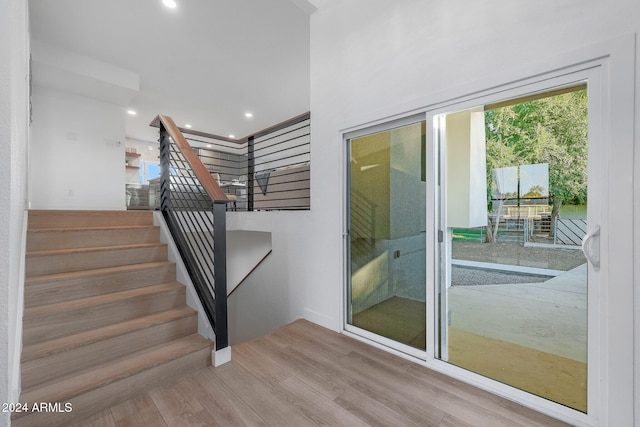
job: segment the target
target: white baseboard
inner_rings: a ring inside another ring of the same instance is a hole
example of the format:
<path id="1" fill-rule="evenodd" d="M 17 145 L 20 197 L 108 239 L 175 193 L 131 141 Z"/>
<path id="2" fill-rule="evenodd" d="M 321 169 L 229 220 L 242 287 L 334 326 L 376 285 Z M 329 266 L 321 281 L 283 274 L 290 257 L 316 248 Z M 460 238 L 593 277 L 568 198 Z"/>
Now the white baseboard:
<path id="1" fill-rule="evenodd" d="M 334 319 L 322 314 L 309 309 L 303 309 L 303 317 L 304 319 L 317 324 L 331 330 L 338 331 L 340 330 L 339 320 Z"/>

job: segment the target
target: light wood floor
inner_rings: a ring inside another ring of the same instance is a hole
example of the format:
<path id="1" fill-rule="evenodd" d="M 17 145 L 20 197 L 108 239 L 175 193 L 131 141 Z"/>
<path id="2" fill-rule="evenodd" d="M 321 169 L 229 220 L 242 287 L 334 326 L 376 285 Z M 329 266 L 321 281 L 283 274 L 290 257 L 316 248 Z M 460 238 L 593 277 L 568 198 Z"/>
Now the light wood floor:
<path id="1" fill-rule="evenodd" d="M 561 426 L 565 424 L 514 403 L 454 380 L 413 363 L 303 320 L 299 320 L 280 329 L 271 335 L 233 347 L 233 361 L 217 368 L 204 368 L 170 385 L 155 389 L 139 398 L 105 410 L 78 426 L 112 427 L 117 426 L 266 426 L 312 426 L 317 425 L 340 426 L 492 426 Z"/>

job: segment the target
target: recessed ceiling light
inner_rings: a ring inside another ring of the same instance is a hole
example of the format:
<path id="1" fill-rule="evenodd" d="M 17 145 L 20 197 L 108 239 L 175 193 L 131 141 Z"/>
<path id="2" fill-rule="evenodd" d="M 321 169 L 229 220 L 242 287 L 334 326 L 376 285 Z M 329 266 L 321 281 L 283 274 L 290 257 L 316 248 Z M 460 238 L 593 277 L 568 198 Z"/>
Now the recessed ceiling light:
<path id="1" fill-rule="evenodd" d="M 162 0 L 162 2 L 166 7 L 171 8 L 171 9 L 176 8 L 177 5 L 175 1 L 173 0 Z"/>
<path id="2" fill-rule="evenodd" d="M 134 110 L 128 110 L 127 112 L 128 114 L 133 116 L 137 115 L 137 112 Z"/>
<path id="3" fill-rule="evenodd" d="M 190 124 L 185 124 L 186 129 L 187 128 L 191 128 L 193 126 Z"/>
<path id="4" fill-rule="evenodd" d="M 211 148 L 213 146 L 211 144 L 207 144 L 206 146 L 207 148 Z"/>
<path id="5" fill-rule="evenodd" d="M 249 112 L 247 112 L 246 114 L 245 112 L 245 117 L 248 118 L 252 118 L 253 116 L 253 114 Z"/>
<path id="6" fill-rule="evenodd" d="M 235 135 L 233 134 L 229 134 L 228 137 L 231 138 L 235 138 Z"/>

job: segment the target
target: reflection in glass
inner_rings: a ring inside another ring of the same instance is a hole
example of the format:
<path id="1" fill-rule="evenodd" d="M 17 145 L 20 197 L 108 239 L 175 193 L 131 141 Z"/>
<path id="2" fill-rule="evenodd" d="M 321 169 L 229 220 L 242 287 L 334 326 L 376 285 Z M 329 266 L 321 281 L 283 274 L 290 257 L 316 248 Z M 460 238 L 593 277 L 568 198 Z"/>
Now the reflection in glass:
<path id="1" fill-rule="evenodd" d="M 350 140 L 350 210 L 349 216 L 350 234 L 350 306 L 348 323 L 376 334 L 413 347 L 424 350 L 426 345 L 425 266 L 425 201 L 424 160 L 425 123 L 422 122 Z"/>

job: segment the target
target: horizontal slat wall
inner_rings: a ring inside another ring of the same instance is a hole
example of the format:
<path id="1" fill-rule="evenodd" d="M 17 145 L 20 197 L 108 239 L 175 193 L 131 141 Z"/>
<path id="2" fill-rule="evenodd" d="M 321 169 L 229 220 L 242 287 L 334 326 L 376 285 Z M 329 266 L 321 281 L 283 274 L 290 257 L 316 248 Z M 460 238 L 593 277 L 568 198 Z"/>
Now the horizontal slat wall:
<path id="1" fill-rule="evenodd" d="M 254 178 L 254 201 L 253 206 L 254 210 L 308 210 L 310 206 L 310 119 L 306 119 L 271 134 L 266 135 L 256 139 L 254 145 L 254 168 L 256 172 Z"/>
<path id="2" fill-rule="evenodd" d="M 197 147 L 196 151 L 201 160 L 226 194 L 236 196 L 238 210 L 308 210 L 310 206 L 310 120 L 308 115 L 303 115 L 282 126 L 278 126 L 254 139 L 250 138 L 245 142 L 237 143 L 206 137 L 201 134 L 186 137 L 189 143 Z"/>

